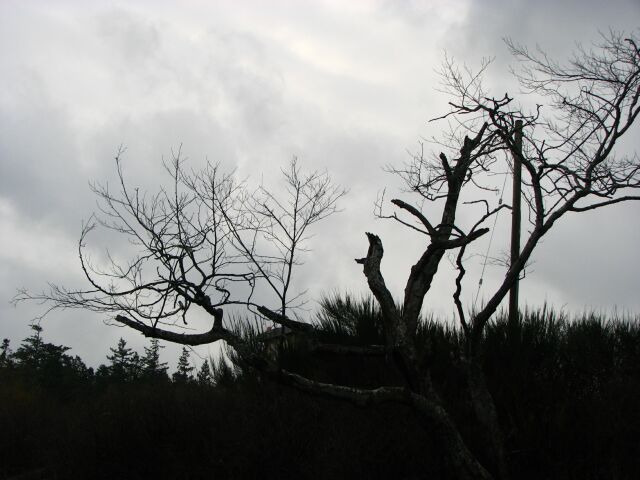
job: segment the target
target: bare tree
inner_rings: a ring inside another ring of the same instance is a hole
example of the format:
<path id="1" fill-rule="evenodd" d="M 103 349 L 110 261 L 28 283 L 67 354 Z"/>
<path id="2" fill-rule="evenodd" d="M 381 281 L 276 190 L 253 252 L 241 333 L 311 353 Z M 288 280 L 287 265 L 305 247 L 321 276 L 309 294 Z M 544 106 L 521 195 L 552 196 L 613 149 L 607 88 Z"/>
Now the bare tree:
<path id="1" fill-rule="evenodd" d="M 591 51 L 580 48 L 566 66 L 507 40 L 511 53 L 521 62 L 515 76 L 539 105 L 529 110 L 508 95 L 494 97 L 483 88 L 482 73 L 490 64 L 485 62 L 478 73 L 458 69 L 452 61 L 445 61 L 442 73 L 445 87 L 451 96 L 450 111 L 439 119 L 449 121 L 450 131 L 438 141 L 442 151 L 432 157 L 419 152 L 405 166 L 395 169 L 418 200 L 414 203 L 393 198 L 394 214 L 384 216 L 427 237 L 426 246 L 410 269 L 400 306 L 396 303 L 381 271 L 383 244 L 379 237 L 369 232 L 367 256 L 357 259 L 383 314 L 385 345 L 353 346 L 319 344 L 314 325 L 293 319 L 289 307 L 296 304 L 297 296 L 291 296 L 292 272 L 304 247 L 309 227 L 334 212 L 343 191 L 333 186 L 325 173 L 302 175 L 295 161 L 285 173 L 288 188 L 286 200 L 264 186 L 251 193 L 213 165 L 198 173 L 187 173 L 178 155 L 168 167 L 174 186 L 149 197 L 126 188 L 118 155 L 119 194 L 97 185 L 94 190 L 104 205 L 97 224 L 129 237 L 141 252 L 125 266 L 111 259 L 107 272 L 91 265 L 82 248 L 95 223 L 84 228 L 79 245 L 82 267 L 92 288 L 77 292 L 56 287 L 40 297 L 23 291 L 18 298 L 47 300 L 54 307 L 79 307 L 107 313 L 119 322 L 152 337 L 191 346 L 225 340 L 242 361 L 280 382 L 311 393 L 342 399 L 363 406 L 387 402 L 408 405 L 429 431 L 438 438 L 454 476 L 461 479 L 508 478 L 508 464 L 494 403 L 480 366 L 480 340 L 487 323 L 522 272 L 541 239 L 563 216 L 640 198 L 626 192 L 640 186 L 640 163 L 637 156 L 617 156 L 614 148 L 637 120 L 640 91 L 640 53 L 636 39 L 610 32 Z M 403 384 L 368 389 L 318 382 L 283 369 L 250 345 L 248 339 L 223 320 L 223 307 L 243 306 L 264 318 L 308 336 L 314 349 L 337 354 L 386 356 L 402 374 Z M 468 394 L 485 437 L 485 466 L 466 443 L 431 378 L 430 346 L 419 343 L 417 334 L 423 303 L 444 257 L 453 253 L 458 271 L 453 299 L 465 340 L 465 349 L 457 354 L 466 371 Z M 481 309 L 469 317 L 464 308 L 465 252 L 469 245 L 489 232 L 488 220 L 510 205 L 494 203 L 492 173 L 508 171 L 515 155 L 524 166 L 523 193 L 530 223 L 520 256 L 507 267 L 501 283 Z M 181 330 L 194 306 L 213 316 L 212 329 L 197 334 Z M 258 284 L 266 285 L 276 298 L 273 306 L 257 304 L 254 293 Z M 458 220 L 459 207 L 477 216 L 469 223 Z M 523 128 L 523 149 L 514 140 L 515 128 Z"/>
<path id="2" fill-rule="evenodd" d="M 429 245 L 412 269 L 406 285 L 402 311 L 396 308 L 380 274 L 382 245 L 379 237 L 369 234 L 370 250 L 363 262 L 370 287 L 378 299 L 391 328 L 395 326 L 398 338 L 395 343 L 408 365 L 421 365 L 415 358 L 415 325 L 424 299 L 444 253 L 450 249 L 457 249 L 456 265 L 458 270 L 453 298 L 467 343 L 461 359 L 467 367 L 469 391 L 478 420 L 484 428 L 488 451 L 493 453 L 496 472 L 501 479 L 508 476 L 507 463 L 494 405 L 479 365 L 479 342 L 487 323 L 522 272 L 542 237 L 564 216 L 572 212 L 582 212 L 640 198 L 628 192 L 640 187 L 640 162 L 636 154 L 616 156 L 615 147 L 638 118 L 640 91 L 640 53 L 636 39 L 610 31 L 592 51 L 579 47 L 567 65 L 559 64 L 540 51 L 533 53 L 508 39 L 506 43 L 522 67 L 514 72 L 521 85 L 536 101 L 545 102 L 528 111 L 508 95 L 493 97 L 483 89 L 482 74 L 490 62 L 483 62 L 479 75 L 445 60 L 442 74 L 447 91 L 452 96 L 450 112 L 439 119 L 450 119 L 450 132 L 440 144 L 450 148 L 459 144 L 459 153 L 452 159 L 445 151 L 434 157 L 415 156 L 404 168 L 395 170 L 427 206 L 420 209 L 401 200 L 391 200 L 396 207 L 407 212 L 430 241 Z M 492 191 L 491 174 L 498 170 L 501 154 L 510 167 L 512 158 L 518 158 L 524 169 L 522 192 L 528 210 L 529 228 L 519 257 L 509 265 L 500 284 L 483 307 L 470 318 L 466 317 L 461 298 L 465 271 L 463 259 L 467 246 L 489 230 L 481 226 L 507 204 L 491 205 L 491 195 L 483 196 L 483 192 Z M 470 203 L 482 208 L 475 222 L 466 228 L 455 222 L 463 187 L 474 196 Z M 421 392 L 431 392 L 427 368 L 414 371 Z M 437 221 L 430 220 L 424 211 L 437 211 L 439 204 L 442 212 Z M 515 130 L 522 128 L 522 146 L 516 144 Z M 394 214 L 388 217 L 407 225 L 407 221 Z M 482 478 L 480 469 L 471 476 Z"/>
<path id="3" fill-rule="evenodd" d="M 123 148 L 115 157 L 119 184 L 115 192 L 108 185 L 94 184 L 91 188 L 98 198 L 99 212 L 82 229 L 78 249 L 82 269 L 90 285 L 90 289 L 72 290 L 56 285 L 40 296 L 21 291 L 16 299 L 28 298 L 50 301 L 51 308 L 78 308 L 116 315 L 116 321 L 152 327 L 187 325 L 191 307 L 200 307 L 215 318 L 215 328 L 223 332 L 221 306 L 243 306 L 255 312 L 259 306 L 253 300 L 257 288 L 265 287 L 275 295 L 277 302 L 271 309 L 285 315 L 287 307 L 300 307 L 301 291 L 292 296 L 292 273 L 306 247 L 309 227 L 335 212 L 337 202 L 346 192 L 333 184 L 328 174 L 317 171 L 304 176 L 295 158 L 284 173 L 285 187 L 279 196 L 260 186 L 253 191 L 243 182 L 237 182 L 232 174 L 222 173 L 219 166 L 209 164 L 200 172 L 187 171 L 179 151 L 165 166 L 172 184 L 152 195 L 127 186 L 122 167 Z M 107 251 L 105 259 L 96 263 L 85 249 L 90 233 L 99 227 L 123 235 L 135 250 L 133 258 L 125 262 Z"/>

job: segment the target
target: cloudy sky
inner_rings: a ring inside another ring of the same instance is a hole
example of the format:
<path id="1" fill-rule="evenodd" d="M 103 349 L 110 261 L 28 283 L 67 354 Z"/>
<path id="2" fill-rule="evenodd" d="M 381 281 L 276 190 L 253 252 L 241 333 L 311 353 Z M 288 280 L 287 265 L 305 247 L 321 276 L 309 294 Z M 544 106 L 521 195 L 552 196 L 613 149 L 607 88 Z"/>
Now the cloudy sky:
<path id="1" fill-rule="evenodd" d="M 536 44 L 561 59 L 580 41 L 588 44 L 609 27 L 630 32 L 638 27 L 640 4 L 637 0 L 511 1 L 484 0 L 272 1 L 4 1 L 0 2 L 0 335 L 16 343 L 28 334 L 29 321 L 46 307 L 32 304 L 9 305 L 18 287 L 41 291 L 51 282 L 72 287 L 84 286 L 76 250 L 82 224 L 96 208 L 88 183 L 115 180 L 114 155 L 119 145 L 128 147 L 123 164 L 130 184 L 152 189 L 165 181 L 160 161 L 180 146 L 195 169 L 209 160 L 268 181 L 295 155 L 307 169 L 328 169 L 336 182 L 350 188 L 341 205 L 343 211 L 326 222 L 315 234 L 305 266 L 297 273 L 296 285 L 309 290 L 310 309 L 323 292 L 340 291 L 364 292 L 366 285 L 360 267 L 352 260 L 367 253 L 365 230 L 379 233 L 385 245 L 383 272 L 398 298 L 409 267 L 422 246 L 421 239 L 373 216 L 373 203 L 382 189 L 400 197 L 398 180 L 383 171 L 384 165 L 402 165 L 421 137 L 437 134 L 441 125 L 426 122 L 446 111 L 447 97 L 438 92 L 437 69 L 446 52 L 459 62 L 477 67 L 482 57 L 496 57 L 486 79 L 488 89 L 501 96 L 509 85 L 508 68 L 512 61 L 501 39 L 505 36 L 532 46 Z M 521 287 L 523 301 L 533 306 L 547 302 L 572 312 L 594 309 L 640 312 L 640 205 L 625 205 L 565 219 L 543 242 Z M 138 348 L 147 343 L 138 334 L 103 324 L 104 318 L 88 312 L 53 312 L 43 323 L 48 340 L 69 346 L 91 365 L 97 365 L 121 335 Z M 453 273 L 445 267 L 428 298 L 429 308 L 442 317 L 452 316 Z M 508 215 L 500 217 L 490 256 L 507 250 Z M 482 266 L 479 257 L 469 264 L 466 305 L 471 306 Z M 504 270 L 488 266 L 480 296 L 487 295 Z M 488 237 L 477 244 L 477 252 L 486 252 Z M 623 146 L 629 150 L 640 145 L 632 140 Z M 176 351 L 168 348 L 164 356 L 169 361 Z"/>

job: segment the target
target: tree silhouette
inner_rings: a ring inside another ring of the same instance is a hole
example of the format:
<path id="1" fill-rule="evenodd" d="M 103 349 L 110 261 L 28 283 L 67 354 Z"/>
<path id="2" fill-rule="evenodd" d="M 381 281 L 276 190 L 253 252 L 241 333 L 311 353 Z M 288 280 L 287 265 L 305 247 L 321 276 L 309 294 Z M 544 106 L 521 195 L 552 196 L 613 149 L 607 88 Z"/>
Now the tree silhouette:
<path id="1" fill-rule="evenodd" d="M 156 338 L 151 338 L 149 347 L 144 347 L 144 355 L 141 359 L 141 363 L 142 367 L 141 374 L 144 379 L 155 381 L 161 381 L 168 380 L 168 366 L 166 362 L 160 362 L 160 350 L 164 347 L 159 344 L 159 340 Z"/>
<path id="2" fill-rule="evenodd" d="M 16 351 L 8 357 L 8 361 L 22 371 L 28 373 L 24 377 L 29 378 L 31 382 L 47 386 L 53 386 L 62 391 L 69 387 L 73 387 L 89 381 L 93 375 L 92 369 L 88 368 L 78 356 L 72 356 L 65 353 L 71 348 L 61 345 L 57 345 L 44 341 L 42 337 L 43 327 L 34 323 L 31 327 L 33 333 L 23 341 Z"/>
<path id="3" fill-rule="evenodd" d="M 173 373 L 172 378 L 173 381 L 179 383 L 185 383 L 189 382 L 193 380 L 193 370 L 196 368 L 190 365 L 190 354 L 189 350 L 185 347 L 183 347 L 178 361 L 177 368 L 176 372 Z"/>
<path id="4" fill-rule="evenodd" d="M 10 341 L 6 338 L 2 340 L 2 344 L 0 347 L 0 368 L 4 368 L 9 367 L 13 365 L 12 354 L 10 346 Z"/>
<path id="5" fill-rule="evenodd" d="M 30 328 L 33 332 L 30 336 L 23 340 L 22 344 L 14 354 L 14 358 L 24 367 L 36 370 L 45 362 L 45 353 L 43 347 L 44 343 L 41 336 L 43 329 L 39 324 L 32 324 Z M 61 354 L 68 349 L 65 347 L 59 349 L 57 353 Z"/>
<path id="6" fill-rule="evenodd" d="M 210 362 L 207 358 L 202 364 L 200 368 L 197 373 L 196 378 L 198 385 L 203 386 L 209 386 L 213 385 L 213 378 L 210 366 L 209 365 Z"/>
<path id="7" fill-rule="evenodd" d="M 133 352 L 131 348 L 126 347 L 126 341 L 122 338 L 120 338 L 116 347 L 110 347 L 111 355 L 107 355 L 107 359 L 111 362 L 108 366 L 109 373 L 112 378 L 117 381 L 124 382 L 133 380 L 137 377 L 139 365 L 137 365 L 139 362 L 137 353 Z"/>
<path id="8" fill-rule="evenodd" d="M 100 185 L 94 186 L 103 213 L 83 229 L 79 244 L 81 265 L 90 285 L 85 291 L 55 286 L 41 296 L 22 291 L 17 298 L 50 301 L 53 308 L 84 308 L 110 315 L 116 322 L 134 329 L 153 339 L 143 358 L 144 371 L 166 376 L 166 368 L 159 363 L 157 339 L 191 346 L 225 340 L 243 368 L 252 368 L 279 382 L 313 394 L 334 397 L 362 406 L 385 403 L 405 405 L 437 440 L 455 479 L 509 478 L 502 427 L 482 367 L 481 341 L 491 318 L 524 269 L 543 237 L 565 216 L 640 198 L 627 192 L 640 187 L 640 162 L 637 155 L 620 155 L 615 148 L 634 125 L 640 110 L 640 53 L 636 38 L 610 32 L 591 51 L 580 48 L 566 66 L 508 41 L 512 53 L 521 63 L 516 75 L 524 91 L 534 95 L 533 102 L 545 102 L 528 110 L 509 95 L 494 96 L 483 87 L 482 74 L 490 65 L 484 62 L 479 73 L 461 69 L 446 59 L 442 73 L 444 85 L 451 97 L 450 111 L 438 119 L 448 122 L 449 130 L 435 142 L 439 151 L 431 155 L 419 152 L 406 165 L 391 169 L 405 181 L 408 191 L 418 199 L 413 203 L 399 198 L 390 201 L 396 210 L 388 215 L 379 201 L 377 213 L 424 237 L 425 246 L 408 273 L 403 296 L 398 306 L 382 275 L 383 245 L 381 237 L 367 232 L 368 252 L 357 260 L 380 310 L 383 336 L 379 344 L 326 343 L 315 326 L 294 316 L 301 297 L 293 291 L 292 275 L 312 226 L 334 212 L 343 190 L 334 186 L 325 173 L 304 174 L 295 160 L 284 173 L 284 188 L 261 187 L 253 191 L 213 164 L 200 172 L 187 172 L 179 152 L 167 166 L 172 186 L 149 195 L 125 184 L 120 151 L 116 159 L 120 183 L 118 193 Z M 529 229 L 519 256 L 507 266 L 501 283 L 481 309 L 467 317 L 463 307 L 466 249 L 491 229 L 485 226 L 506 204 L 494 204 L 495 174 L 511 172 L 514 156 L 523 166 L 522 192 L 528 212 Z M 473 411 L 472 421 L 484 439 L 472 447 L 463 439 L 461 420 L 453 416 L 432 378 L 435 341 L 420 327 L 424 301 L 443 259 L 451 255 L 458 270 L 452 299 L 463 334 L 459 349 L 451 352 L 465 371 L 463 395 L 467 396 Z M 284 369 L 265 352 L 250 317 L 270 321 L 303 339 L 307 352 L 386 359 L 396 370 L 395 380 L 371 387 L 325 382 Z M 84 248 L 91 232 L 98 225 L 126 236 L 140 251 L 129 263 L 112 262 L 110 272 L 93 266 Z M 210 315 L 212 325 L 200 333 L 183 330 L 195 308 Z M 250 316 L 246 322 L 226 320 L 223 314 L 244 306 Z M 257 301 L 271 292 L 272 303 Z"/>

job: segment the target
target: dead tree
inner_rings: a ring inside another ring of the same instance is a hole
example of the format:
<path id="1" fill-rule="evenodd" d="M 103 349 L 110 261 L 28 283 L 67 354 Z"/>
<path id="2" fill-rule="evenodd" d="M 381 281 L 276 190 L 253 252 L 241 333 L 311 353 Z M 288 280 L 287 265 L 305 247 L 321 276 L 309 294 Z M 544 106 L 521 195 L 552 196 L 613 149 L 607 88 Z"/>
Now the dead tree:
<path id="1" fill-rule="evenodd" d="M 400 306 L 386 285 L 381 269 L 384 251 L 381 238 L 367 232 L 368 252 L 358 262 L 384 317 L 385 344 L 365 346 L 326 345 L 311 341 L 314 349 L 339 355 L 385 355 L 402 372 L 403 384 L 367 389 L 319 382 L 285 370 L 254 348 L 245 335 L 222 317 L 236 305 L 314 339 L 315 326 L 294 318 L 289 307 L 297 301 L 291 294 L 292 273 L 310 226 L 334 212 L 343 190 L 335 187 L 325 173 L 301 174 L 295 161 L 285 174 L 289 191 L 286 199 L 264 187 L 253 193 L 213 165 L 198 174 L 187 174 L 178 155 L 168 167 L 174 185 L 150 197 L 126 187 L 118 155 L 119 194 L 99 185 L 94 190 L 103 205 L 102 214 L 83 229 L 79 245 L 81 264 L 91 288 L 79 291 L 55 287 L 41 296 L 22 291 L 17 298 L 46 300 L 53 307 L 77 307 L 101 312 L 147 336 L 185 345 L 199 345 L 224 340 L 245 364 L 282 383 L 310 393 L 342 399 L 362 406 L 388 402 L 408 405 L 424 425 L 439 441 L 455 478 L 466 479 L 508 478 L 508 467 L 500 424 L 479 363 L 479 343 L 487 323 L 527 264 L 543 236 L 564 216 L 640 198 L 628 192 L 640 186 L 640 163 L 636 155 L 616 155 L 615 147 L 637 120 L 640 91 L 640 54 L 636 37 L 627 37 L 611 32 L 593 50 L 579 49 L 566 66 L 508 41 L 507 45 L 522 67 L 514 74 L 539 105 L 529 110 L 508 95 L 496 97 L 483 90 L 482 73 L 489 65 L 485 62 L 477 75 L 446 61 L 442 72 L 445 85 L 451 96 L 450 111 L 439 119 L 450 123 L 450 132 L 438 141 L 443 150 L 434 156 L 415 155 L 405 166 L 393 169 L 404 181 L 417 202 L 393 198 L 394 214 L 378 214 L 425 236 L 425 246 L 409 272 Z M 469 397 L 484 434 L 487 464 L 482 465 L 476 452 L 471 452 L 431 379 L 429 346 L 420 344 L 416 336 L 425 297 L 444 257 L 453 254 L 458 271 L 452 300 L 467 343 L 458 358 L 465 367 Z M 501 283 L 483 307 L 469 317 L 463 303 L 466 249 L 489 231 L 488 220 L 509 205 L 493 204 L 491 173 L 508 171 L 512 155 L 518 155 L 523 167 L 523 192 L 529 223 L 520 257 L 507 268 Z M 84 243 L 96 224 L 128 237 L 140 253 L 125 265 L 107 256 L 108 271 L 91 263 L 84 252 Z M 194 334 L 183 330 L 193 309 L 205 310 L 213 319 L 209 330 Z M 266 286 L 275 299 L 273 306 L 254 301 L 257 286 Z M 516 148 L 513 132 L 523 122 L 523 149 Z M 458 220 L 460 206 L 477 215 L 471 223 Z"/>
<path id="2" fill-rule="evenodd" d="M 458 156 L 452 160 L 444 152 L 431 159 L 419 155 L 396 173 L 402 176 L 410 190 L 425 202 L 422 210 L 398 199 L 391 202 L 414 218 L 415 225 L 431 242 L 413 268 L 406 284 L 402 317 L 393 306 L 379 270 L 382 247 L 378 237 L 368 235 L 371 247 L 364 263 L 369 284 L 387 317 L 412 333 L 424 297 L 430 285 L 444 250 L 457 247 L 456 264 L 458 271 L 453 299 L 466 340 L 466 347 L 461 359 L 467 367 L 469 391 L 478 420 L 484 428 L 487 450 L 493 453 L 495 473 L 502 478 L 509 476 L 501 432 L 492 399 L 478 361 L 480 340 L 487 323 L 523 271 L 540 241 L 561 218 L 570 213 L 586 211 L 640 198 L 632 192 L 640 186 L 640 161 L 637 155 L 617 155 L 615 149 L 621 138 L 630 131 L 638 116 L 640 91 L 640 53 L 636 38 L 610 32 L 591 51 L 579 47 L 567 65 L 559 64 L 540 51 L 533 53 L 507 39 L 507 45 L 521 66 L 514 72 L 521 85 L 539 103 L 531 109 L 524 108 L 512 96 L 493 97 L 482 86 L 482 71 L 489 65 L 483 62 L 480 74 L 458 69 L 453 62 L 446 60 L 442 72 L 445 87 L 452 96 L 450 112 L 439 119 L 450 119 L 451 128 L 442 145 L 461 145 Z M 482 195 L 492 187 L 490 173 L 498 171 L 501 154 L 507 163 L 517 155 L 523 167 L 522 195 L 528 211 L 529 226 L 520 255 L 507 269 L 500 284 L 482 308 L 467 319 L 461 298 L 465 273 L 464 258 L 466 246 L 488 230 L 481 225 L 507 205 L 490 205 L 491 196 Z M 467 202 L 485 208 L 477 214 L 477 221 L 466 229 L 455 222 L 463 185 L 473 198 Z M 410 356 L 415 349 L 412 338 L 402 332 L 397 346 L 405 346 L 403 356 L 411 365 L 420 365 Z M 444 204 L 437 224 L 428 213 L 438 209 L 438 202 Z M 522 125 L 522 148 L 516 144 L 515 131 Z M 407 225 L 407 221 L 394 214 L 386 216 Z M 418 370 L 417 378 L 426 373 Z"/>

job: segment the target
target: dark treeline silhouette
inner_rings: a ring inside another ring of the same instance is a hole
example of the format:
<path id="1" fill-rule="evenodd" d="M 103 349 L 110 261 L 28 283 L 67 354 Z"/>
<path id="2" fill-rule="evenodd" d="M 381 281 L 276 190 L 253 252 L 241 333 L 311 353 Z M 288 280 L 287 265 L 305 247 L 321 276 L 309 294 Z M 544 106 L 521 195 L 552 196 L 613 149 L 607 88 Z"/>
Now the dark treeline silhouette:
<path id="1" fill-rule="evenodd" d="M 439 445 L 422 426 L 417 425 L 410 412 L 395 405 L 378 405 L 365 410 L 333 399 L 307 395 L 265 379 L 229 352 L 235 363 L 208 360 L 196 371 L 185 348 L 171 376 L 160 358 L 162 346 L 154 339 L 141 355 L 128 347 L 122 338 L 106 355 L 107 363 L 92 371 L 66 347 L 45 342 L 41 326 L 33 325 L 33 333 L 14 350 L 6 339 L 0 351 L 0 478 L 85 478 L 449 478 Z M 640 324 L 635 320 L 588 314 L 573 320 L 549 308 L 524 312 L 521 323 L 509 326 L 505 316 L 497 316 L 482 338 L 482 362 L 504 432 L 514 478 L 634 479 L 640 465 L 640 408 Z M 270 348 L 282 368 L 326 381 L 361 387 L 402 384 L 403 378 L 394 361 L 380 356 L 328 356 L 292 335 L 271 335 L 268 342 L 256 342 L 256 348 Z M 419 337 L 432 357 L 434 382 L 450 404 L 470 446 L 483 441 L 464 390 L 465 369 L 455 364 L 464 343 L 461 331 L 432 319 L 422 319 Z M 316 322 L 324 339 L 344 346 L 380 344 L 384 325 L 374 302 L 336 295 L 323 301 Z"/>

